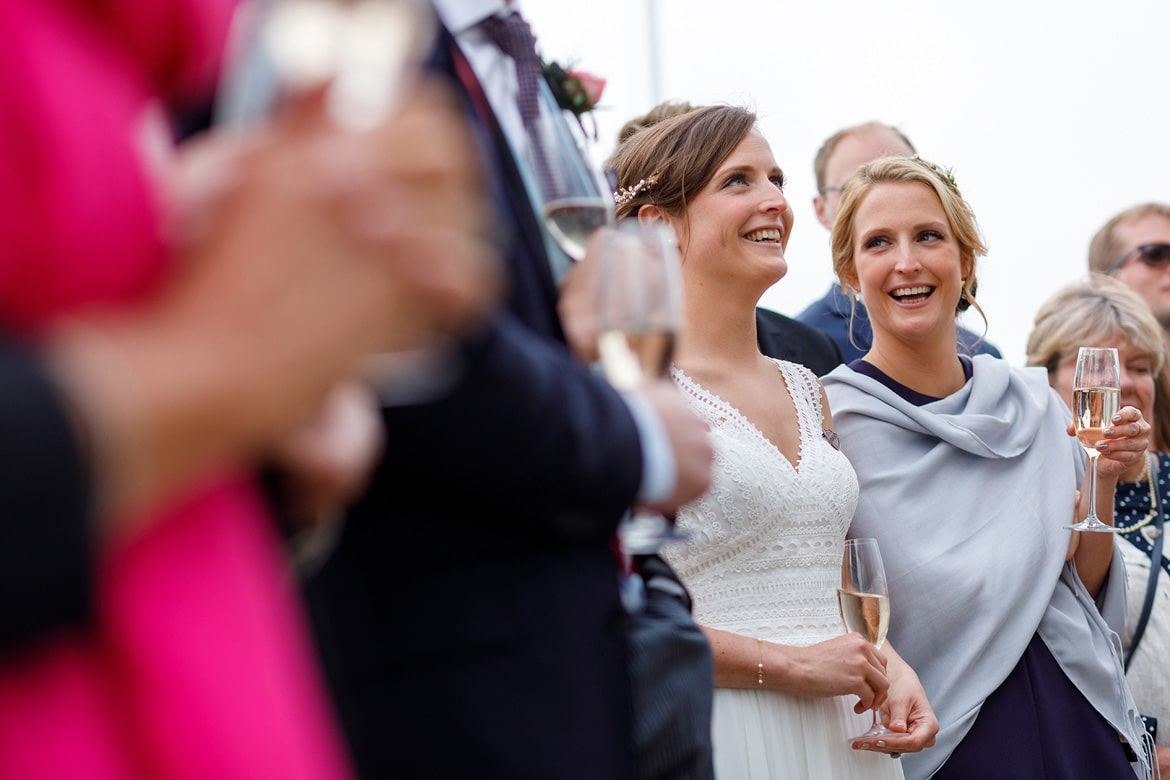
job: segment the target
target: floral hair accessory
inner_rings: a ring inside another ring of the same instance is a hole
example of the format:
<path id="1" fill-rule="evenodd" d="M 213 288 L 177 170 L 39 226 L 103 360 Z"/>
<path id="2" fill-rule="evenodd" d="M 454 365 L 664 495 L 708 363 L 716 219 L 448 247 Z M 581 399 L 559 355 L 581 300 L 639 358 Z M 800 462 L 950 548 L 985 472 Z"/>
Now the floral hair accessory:
<path id="1" fill-rule="evenodd" d="M 647 178 L 644 178 L 634 185 L 630 187 L 623 187 L 613 193 L 614 200 L 616 205 L 621 205 L 633 199 L 639 192 L 656 184 L 658 180 L 657 173 Z"/>
<path id="2" fill-rule="evenodd" d="M 952 166 L 944 169 L 932 162 L 925 160 L 918 155 L 914 155 L 913 159 L 930 168 L 948 181 L 953 188 L 957 189 L 957 184 Z"/>
<path id="3" fill-rule="evenodd" d="M 587 72 L 564 67 L 554 60 L 543 65 L 544 76 L 560 108 L 571 112 L 577 120 L 584 132 L 596 140 L 597 136 L 596 124 L 592 122 L 592 130 L 587 132 L 582 118 L 596 108 L 602 96 L 606 83 L 605 79 Z"/>

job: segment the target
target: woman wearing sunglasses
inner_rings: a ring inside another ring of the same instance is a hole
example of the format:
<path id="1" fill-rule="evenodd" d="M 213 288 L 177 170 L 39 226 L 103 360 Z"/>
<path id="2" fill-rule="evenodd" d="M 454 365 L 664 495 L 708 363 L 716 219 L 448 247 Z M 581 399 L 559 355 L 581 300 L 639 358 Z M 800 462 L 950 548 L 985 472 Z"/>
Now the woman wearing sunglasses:
<path id="1" fill-rule="evenodd" d="M 1135 291 L 1147 302 L 1164 331 L 1170 328 L 1170 265 L 1170 205 L 1152 202 L 1131 207 L 1111 218 L 1091 240 L 1088 270 L 1113 276 Z"/>

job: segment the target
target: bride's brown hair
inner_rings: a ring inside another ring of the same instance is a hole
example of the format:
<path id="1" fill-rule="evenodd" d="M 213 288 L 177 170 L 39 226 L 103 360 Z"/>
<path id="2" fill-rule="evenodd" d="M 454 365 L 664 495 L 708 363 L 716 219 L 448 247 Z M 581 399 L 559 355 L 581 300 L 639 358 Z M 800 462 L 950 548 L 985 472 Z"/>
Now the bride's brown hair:
<path id="1" fill-rule="evenodd" d="M 689 195 L 699 192 L 710 180 L 724 161 L 756 126 L 756 114 L 741 107 L 714 105 L 696 109 L 662 121 L 635 133 L 616 150 L 611 160 L 619 188 L 616 215 L 619 219 L 635 215 L 643 205 L 655 205 L 671 216 L 681 217 L 685 214 Z"/>

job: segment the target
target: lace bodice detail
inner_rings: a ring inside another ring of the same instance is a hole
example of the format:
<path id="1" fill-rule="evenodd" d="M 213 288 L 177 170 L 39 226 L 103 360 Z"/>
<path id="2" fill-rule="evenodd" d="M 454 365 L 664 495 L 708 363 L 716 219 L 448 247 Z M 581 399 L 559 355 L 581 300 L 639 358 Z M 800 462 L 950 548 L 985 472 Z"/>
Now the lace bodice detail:
<path id="1" fill-rule="evenodd" d="M 750 420 L 675 367 L 671 374 L 696 412 L 710 427 L 715 456 L 711 490 L 679 511 L 677 524 L 689 534 L 688 542 L 667 547 L 663 552 L 693 594 L 695 619 L 702 625 L 792 645 L 812 644 L 843 633 L 836 603 L 844 538 L 856 505 L 859 484 L 848 460 L 824 438 L 819 386 L 810 370 L 789 362 L 775 361 L 795 406 L 800 428 L 800 451 L 796 468 Z"/>

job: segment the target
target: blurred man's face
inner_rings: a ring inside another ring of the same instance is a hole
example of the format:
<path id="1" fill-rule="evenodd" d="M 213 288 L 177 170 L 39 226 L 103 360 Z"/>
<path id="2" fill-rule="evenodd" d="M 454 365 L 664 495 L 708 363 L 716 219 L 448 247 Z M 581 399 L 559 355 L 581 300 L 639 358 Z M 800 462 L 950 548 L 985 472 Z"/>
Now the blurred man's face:
<path id="1" fill-rule="evenodd" d="M 1137 247 L 1149 244 L 1170 244 L 1170 219 L 1157 215 L 1147 215 L 1119 224 L 1115 230 L 1115 235 L 1123 249 L 1114 260 L 1130 255 L 1124 264 L 1111 275 L 1123 282 L 1141 296 L 1148 304 L 1163 328 L 1170 329 L 1170 265 L 1149 265 L 1143 262 L 1139 254 L 1133 251 Z"/>
<path id="2" fill-rule="evenodd" d="M 825 173 L 826 192 L 814 197 L 814 206 L 818 220 L 827 229 L 831 230 L 840 203 L 841 189 L 860 166 L 880 157 L 889 155 L 910 156 L 914 153 L 897 134 L 887 128 L 871 128 L 857 131 L 840 140 L 826 164 Z"/>

